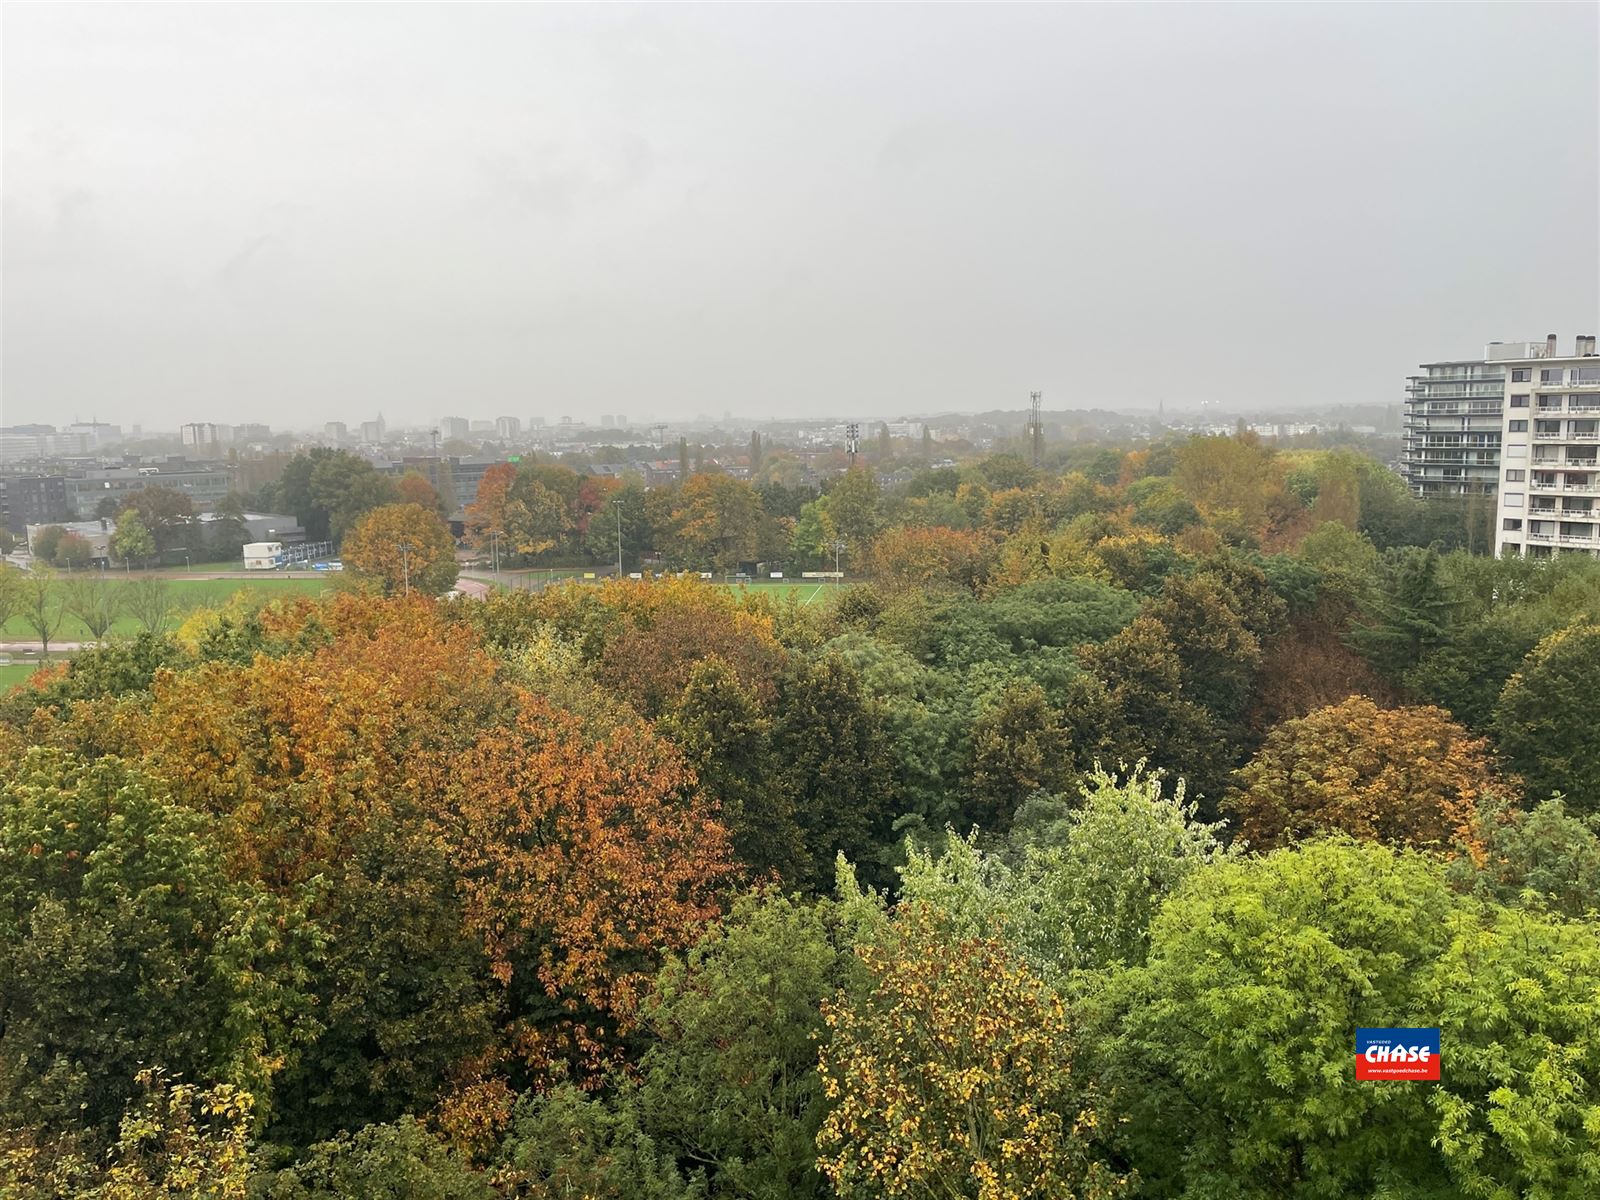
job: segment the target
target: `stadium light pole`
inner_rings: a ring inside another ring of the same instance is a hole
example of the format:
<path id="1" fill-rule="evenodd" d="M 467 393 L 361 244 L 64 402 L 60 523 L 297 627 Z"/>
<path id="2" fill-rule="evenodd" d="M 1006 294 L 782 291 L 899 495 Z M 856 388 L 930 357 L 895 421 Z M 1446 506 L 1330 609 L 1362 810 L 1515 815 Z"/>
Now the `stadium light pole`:
<path id="1" fill-rule="evenodd" d="M 623 573 L 623 552 L 621 518 L 621 499 L 616 499 L 611 502 L 615 510 L 617 525 L 617 577 L 621 580 Z"/>
<path id="2" fill-rule="evenodd" d="M 408 543 L 402 542 L 396 544 L 401 554 L 402 560 L 404 595 L 409 598 L 409 561 L 408 556 L 411 548 Z"/>

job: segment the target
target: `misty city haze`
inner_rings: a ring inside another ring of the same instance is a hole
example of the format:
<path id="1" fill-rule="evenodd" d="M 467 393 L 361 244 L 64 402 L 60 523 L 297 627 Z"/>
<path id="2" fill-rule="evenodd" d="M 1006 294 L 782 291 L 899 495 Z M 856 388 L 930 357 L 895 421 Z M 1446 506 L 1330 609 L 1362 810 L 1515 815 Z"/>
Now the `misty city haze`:
<path id="1" fill-rule="evenodd" d="M 994 7 L 66 6 L 9 7 L 4 14 L 4 358 L 0 424 L 97 419 L 169 430 L 189 421 L 268 422 L 275 430 L 383 415 L 392 426 L 462 416 L 685 418 L 700 413 L 771 417 L 1019 408 L 1040 388 L 1049 408 L 1399 404 L 1403 377 L 1420 361 L 1481 354 L 1484 341 L 1596 332 L 1600 10 L 1591 5 Z"/>

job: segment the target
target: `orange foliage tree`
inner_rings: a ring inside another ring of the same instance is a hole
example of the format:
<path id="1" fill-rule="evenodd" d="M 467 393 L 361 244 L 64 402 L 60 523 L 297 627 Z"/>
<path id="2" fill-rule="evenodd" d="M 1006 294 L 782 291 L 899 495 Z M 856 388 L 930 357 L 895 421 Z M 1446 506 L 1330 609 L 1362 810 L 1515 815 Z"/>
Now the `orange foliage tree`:
<path id="1" fill-rule="evenodd" d="M 871 569 L 877 581 L 890 588 L 900 590 L 944 584 L 973 588 L 983 576 L 986 556 L 984 539 L 978 534 L 937 527 L 898 527 L 882 534 L 872 546 L 870 553 Z"/>
<path id="2" fill-rule="evenodd" d="M 515 1028 L 513 1046 L 532 1067 L 566 1056 L 590 1071 L 600 1066 L 634 1022 L 638 1000 L 664 949 L 682 949 L 695 942 L 704 923 L 719 913 L 722 891 L 735 877 L 726 831 L 689 792 L 692 781 L 675 749 L 641 726 L 619 727 L 598 741 L 588 741 L 580 720 L 524 692 L 514 721 L 485 730 L 455 764 L 453 785 L 432 818 L 459 871 L 468 927 L 481 939 L 494 975 L 506 988 Z"/>
<path id="3" fill-rule="evenodd" d="M 775 635 L 772 616 L 745 605 L 728 589 L 706 585 L 697 579 L 678 577 L 669 579 L 608 581 L 599 587 L 566 586 L 549 589 L 519 605 L 524 618 L 548 622 L 563 635 L 577 640 L 602 683 L 622 694 L 641 713 L 654 719 L 682 692 L 698 662 L 712 657 L 726 662 L 742 687 L 751 691 L 763 705 L 771 701 L 786 655 Z"/>
<path id="4" fill-rule="evenodd" d="M 517 475 L 516 464 L 506 462 L 494 464 L 486 470 L 480 482 L 474 503 L 465 507 L 466 530 L 474 546 L 480 550 L 489 548 L 491 531 L 503 533 L 507 530 L 509 494 Z"/>
<path id="5" fill-rule="evenodd" d="M 415 592 L 425 595 L 440 595 L 454 584 L 458 575 L 454 541 L 438 513 L 414 502 L 377 507 L 362 517 L 344 540 L 340 550 L 347 567 L 360 577 L 376 581 L 387 595 Z"/>
<path id="6" fill-rule="evenodd" d="M 1496 785 L 1484 740 L 1472 737 L 1443 710 L 1432 706 L 1383 709 L 1362 695 L 1274 727 L 1258 754 L 1237 774 L 1237 787 L 1224 801 L 1224 808 L 1237 822 L 1241 833 L 1256 849 L 1268 849 L 1308 836 L 1335 831 L 1395 845 L 1446 848 L 1459 843 L 1478 853 L 1477 811 L 1480 797 Z"/>

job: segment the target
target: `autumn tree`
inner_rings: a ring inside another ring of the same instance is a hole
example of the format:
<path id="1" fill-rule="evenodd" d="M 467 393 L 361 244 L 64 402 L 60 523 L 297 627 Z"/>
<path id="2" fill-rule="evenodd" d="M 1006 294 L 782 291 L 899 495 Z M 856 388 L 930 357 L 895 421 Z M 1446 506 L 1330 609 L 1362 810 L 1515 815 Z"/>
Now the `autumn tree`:
<path id="1" fill-rule="evenodd" d="M 1394 845 L 1447 849 L 1456 843 L 1478 846 L 1477 805 L 1495 785 L 1484 740 L 1472 737 L 1439 708 L 1425 707 L 1380 708 L 1368 698 L 1358 696 L 1275 727 L 1254 759 L 1238 773 L 1237 786 L 1224 805 L 1251 846 L 1267 849 L 1319 833 L 1337 831 Z"/>
<path id="2" fill-rule="evenodd" d="M 471 746 L 478 730 L 497 727 L 509 703 L 469 627 L 444 624 L 438 605 L 344 593 L 323 604 L 264 608 L 249 615 L 240 656 L 201 641 L 200 655 L 220 654 L 192 671 L 158 671 L 146 696 L 130 696 L 100 737 L 115 736 L 191 807 L 216 816 L 222 862 L 230 877 L 256 881 L 276 895 L 306 905 L 317 948 L 301 966 L 320 1029 L 275 1078 L 267 1137 L 307 1145 L 346 1129 L 431 1108 L 457 1065 L 489 1052 L 496 1002 L 477 941 L 468 935 L 454 866 L 429 819 L 449 788 L 456 756 Z"/>
<path id="3" fill-rule="evenodd" d="M 973 589 L 983 576 L 986 553 L 983 541 L 976 535 L 940 527 L 922 528 L 901 527 L 887 531 L 873 544 L 869 559 L 875 579 L 893 590 L 945 585 Z"/>
<path id="4" fill-rule="evenodd" d="M 548 592 L 547 611 L 554 612 L 571 598 L 583 609 L 557 618 L 590 635 L 586 640 L 598 677 L 650 718 L 660 715 L 681 695 L 698 663 L 712 657 L 726 664 L 741 687 L 749 691 L 762 707 L 770 702 L 785 656 L 768 616 L 741 606 L 728 589 L 709 586 L 689 578 L 663 581 L 620 581 L 595 589 Z M 600 637 L 597 627 L 607 629 Z"/>
<path id="5" fill-rule="evenodd" d="M 504 534 L 506 527 L 506 509 L 509 499 L 509 489 L 517 474 L 517 465 L 507 462 L 493 464 L 485 471 L 480 481 L 474 502 L 465 507 L 465 523 L 468 536 L 477 550 L 486 551 L 491 548 L 491 535 L 499 536 Z"/>
<path id="6" fill-rule="evenodd" d="M 860 556 L 871 545 L 880 527 L 879 501 L 880 493 L 878 483 L 870 468 L 863 465 L 851 469 L 832 483 L 824 494 L 829 519 L 840 537 Z"/>
<path id="7" fill-rule="evenodd" d="M 55 553 L 60 541 L 66 534 L 66 530 L 58 525 L 50 525 L 38 530 L 32 535 L 29 545 L 29 552 L 34 559 L 47 563 L 54 562 Z"/>
<path id="8" fill-rule="evenodd" d="M 410 469 L 395 484 L 399 504 L 415 504 L 444 518 L 448 515 L 438 491 L 427 477 L 416 469 Z"/>
<path id="9" fill-rule="evenodd" d="M 639 999 L 662 948 L 686 948 L 719 909 L 719 891 L 734 876 L 726 832 L 690 795 L 682 761 L 668 745 L 640 727 L 619 727 L 591 744 L 578 719 L 524 693 L 512 722 L 484 729 L 452 767 L 452 784 L 433 818 L 457 866 L 468 928 L 480 939 L 495 977 L 505 988 L 514 1028 L 514 1049 L 533 1067 L 563 1058 L 592 1071 L 613 1054 L 618 1038 L 635 1024 Z"/>
<path id="10" fill-rule="evenodd" d="M 256 1105 L 252 1093 L 228 1083 L 204 1088 L 173 1077 L 162 1068 L 146 1068 L 135 1077 L 141 1093 L 124 1111 L 113 1138 L 86 1138 L 80 1131 L 52 1138 L 40 1136 L 40 1130 L 0 1129 L 0 1183 L 9 1199 L 38 1200 L 66 1195 L 93 1200 L 246 1200 L 255 1160 L 250 1151 L 250 1132 Z"/>
<path id="11" fill-rule="evenodd" d="M 573 530 L 571 503 L 562 493 L 528 470 L 518 471 L 507 492 L 499 527 L 514 554 L 533 557 L 555 549 L 563 543 Z"/>
<path id="12" fill-rule="evenodd" d="M 423 595 L 439 595 L 454 585 L 458 572 L 453 539 L 438 515 L 416 504 L 397 504 L 374 509 L 361 518 L 340 549 L 347 567 L 358 577 L 376 582 L 386 596 L 415 591 Z"/>
<path id="13" fill-rule="evenodd" d="M 1300 507 L 1284 486 L 1283 470 L 1273 451 L 1252 433 L 1229 436 L 1193 437 L 1177 451 L 1173 480 L 1178 489 L 1197 506 L 1208 519 L 1225 530 L 1233 541 L 1247 541 L 1268 535 Z"/>
<path id="14" fill-rule="evenodd" d="M 74 570 L 81 570 L 88 567 L 94 556 L 93 546 L 88 539 L 75 532 L 68 532 L 57 542 L 53 559 L 55 565 Z"/>
<path id="15" fill-rule="evenodd" d="M 1524 777 L 1531 795 L 1541 798 L 1560 792 L 1577 812 L 1600 812 L 1600 732 L 1592 705 L 1600 683 L 1600 624 L 1581 620 L 1542 639 L 1506 684 L 1493 716 L 1499 745 L 1512 767 Z"/>
<path id="16" fill-rule="evenodd" d="M 686 566 L 731 572 L 741 562 L 755 559 L 760 517 L 760 500 L 751 484 L 724 474 L 702 472 L 691 476 L 672 493 L 673 506 L 662 528 L 662 548 L 672 561 Z"/>
<path id="17" fill-rule="evenodd" d="M 820 1051 L 824 1088 L 831 1105 L 818 1134 L 819 1166 L 841 1198 L 884 1196 L 1001 1198 L 1106 1197 L 1120 1194 L 1122 1181 L 1095 1155 L 1096 1106 L 1080 1063 L 1079 1034 L 1061 998 L 1000 939 L 955 937 L 941 929 L 937 911 L 917 904 L 903 906 L 884 936 L 857 949 L 868 980 L 861 994 L 842 993 L 823 1008 L 829 1034 Z"/>

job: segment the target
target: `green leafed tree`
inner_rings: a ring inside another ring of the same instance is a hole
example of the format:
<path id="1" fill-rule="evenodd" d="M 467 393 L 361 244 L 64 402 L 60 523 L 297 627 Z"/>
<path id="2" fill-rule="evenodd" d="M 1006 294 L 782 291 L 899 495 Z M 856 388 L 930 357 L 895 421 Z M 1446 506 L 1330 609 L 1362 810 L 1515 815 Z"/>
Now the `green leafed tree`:
<path id="1" fill-rule="evenodd" d="M 192 1080 L 228 1081 L 262 1092 L 278 1061 L 316 1027 L 296 980 L 298 923 L 294 912 L 251 887 L 227 880 L 204 817 L 173 805 L 157 784 L 113 757 L 86 762 L 60 752 L 35 748 L 0 777 L 0 980 L 0 1113 L 10 1120 L 61 1133 L 78 1126 L 109 1131 L 137 1089 L 136 1075 L 153 1062 Z"/>
<path id="2" fill-rule="evenodd" d="M 816 1166 L 816 1136 L 825 1106 L 816 1061 L 822 1004 L 843 986 L 853 960 L 831 901 L 808 902 L 774 893 L 742 896 L 727 917 L 684 956 L 667 961 L 643 1010 L 643 1022 L 655 1039 L 640 1060 L 636 1105 L 643 1126 L 682 1160 L 706 1172 L 712 1196 L 789 1200 L 827 1194 Z"/>
<path id="3" fill-rule="evenodd" d="M 127 508 L 117 519 L 117 527 L 110 540 L 111 549 L 116 556 L 125 562 L 146 562 L 156 554 L 156 542 L 152 531 L 136 510 Z"/>
<path id="4" fill-rule="evenodd" d="M 750 689 L 741 685 L 737 675 L 723 659 L 713 656 L 694 665 L 684 688 L 661 719 L 661 727 L 683 751 L 703 793 L 717 802 L 739 858 L 759 877 L 773 873 L 792 883 L 804 873 L 806 858 L 803 835 L 796 819 L 793 786 L 773 748 L 773 724 Z"/>
<path id="5" fill-rule="evenodd" d="M 341 1200 L 350 1196 L 386 1200 L 491 1200 L 496 1195 L 485 1174 L 473 1169 L 409 1115 L 391 1124 L 373 1124 L 313 1146 L 303 1159 L 290 1168 L 264 1174 L 256 1180 L 254 1193 L 266 1200 Z"/>
<path id="6" fill-rule="evenodd" d="M 1600 624 L 1582 620 L 1541 640 L 1505 686 L 1495 712 L 1495 726 L 1500 747 L 1512 767 L 1523 777 L 1531 795 L 1541 799 L 1560 792 L 1576 812 L 1600 812 L 1600 716 L 1593 701 L 1600 692 Z"/>
<path id="7" fill-rule="evenodd" d="M 1436 860 L 1379 847 L 1319 842 L 1302 850 L 1223 864 L 1193 874 L 1155 917 L 1147 963 L 1116 975 L 1103 998 L 1115 1014 L 1099 1067 L 1127 1121 L 1119 1128 L 1122 1148 L 1149 1196 L 1249 1198 L 1440 1195 L 1443 1162 L 1432 1145 L 1437 1129 L 1427 1091 L 1407 1086 L 1356 1086 L 1352 1075 L 1357 1026 L 1427 1026 L 1438 1011 L 1417 1001 L 1416 982 L 1450 945 L 1454 897 Z"/>

